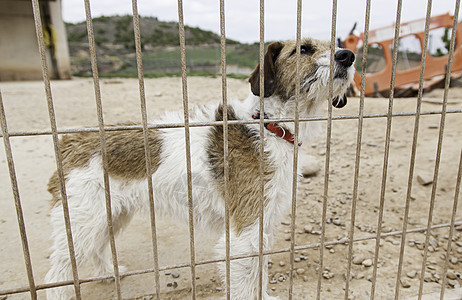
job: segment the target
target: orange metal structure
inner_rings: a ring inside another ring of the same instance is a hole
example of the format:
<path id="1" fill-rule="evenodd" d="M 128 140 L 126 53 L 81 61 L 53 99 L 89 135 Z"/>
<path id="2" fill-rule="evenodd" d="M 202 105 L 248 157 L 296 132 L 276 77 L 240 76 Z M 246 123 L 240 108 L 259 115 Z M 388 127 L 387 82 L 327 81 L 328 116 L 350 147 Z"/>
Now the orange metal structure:
<path id="1" fill-rule="evenodd" d="M 381 46 L 385 63 L 384 67 L 381 71 L 366 74 L 365 90 L 365 94 L 370 96 L 379 93 L 383 95 L 387 95 L 390 88 L 392 65 L 392 51 L 395 27 L 393 24 L 392 26 L 384 27 L 369 31 L 369 38 L 368 45 L 377 44 Z M 448 62 L 448 54 L 437 57 L 430 55 L 427 51 L 426 60 L 426 65 L 424 77 L 425 82 L 424 89 L 428 88 L 443 80 Z M 402 90 L 417 89 L 420 75 L 420 62 L 418 66 L 402 71 L 397 70 L 395 81 L 395 86 L 396 90 Z M 420 19 L 410 22 L 402 23 L 400 29 L 400 38 L 407 36 L 414 35 L 420 42 L 421 50 L 424 41 L 425 29 L 425 19 Z M 456 45 L 453 58 L 452 69 L 452 75 L 462 71 L 462 51 L 461 47 L 462 39 L 462 24 L 460 21 L 457 26 L 456 37 Z M 451 29 L 453 25 L 453 16 L 447 14 L 435 16 L 430 18 L 430 31 L 439 28 L 447 28 Z M 344 41 L 344 47 L 358 53 L 358 50 L 362 47 L 363 33 L 358 36 L 352 32 Z M 361 84 L 360 74 L 356 71 L 354 82 L 358 91 Z"/>

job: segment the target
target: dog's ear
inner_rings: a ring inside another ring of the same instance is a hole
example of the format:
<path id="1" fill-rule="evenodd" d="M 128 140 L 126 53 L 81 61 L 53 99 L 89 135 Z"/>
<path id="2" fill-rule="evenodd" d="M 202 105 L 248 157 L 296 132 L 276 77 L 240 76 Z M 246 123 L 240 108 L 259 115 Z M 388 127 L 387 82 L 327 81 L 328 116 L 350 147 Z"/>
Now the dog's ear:
<path id="1" fill-rule="evenodd" d="M 345 93 L 342 97 L 338 96 L 333 99 L 332 101 L 332 105 L 336 108 L 340 108 L 344 107 L 347 103 L 347 98 Z"/>
<path id="2" fill-rule="evenodd" d="M 264 59 L 264 97 L 269 97 L 274 93 L 275 89 L 275 82 L 276 72 L 275 63 L 277 58 L 283 47 L 283 44 L 279 42 L 274 42 L 269 45 L 266 53 Z M 254 95 L 259 96 L 260 94 L 260 65 L 257 66 L 250 76 L 249 81 L 251 85 L 251 90 Z"/>

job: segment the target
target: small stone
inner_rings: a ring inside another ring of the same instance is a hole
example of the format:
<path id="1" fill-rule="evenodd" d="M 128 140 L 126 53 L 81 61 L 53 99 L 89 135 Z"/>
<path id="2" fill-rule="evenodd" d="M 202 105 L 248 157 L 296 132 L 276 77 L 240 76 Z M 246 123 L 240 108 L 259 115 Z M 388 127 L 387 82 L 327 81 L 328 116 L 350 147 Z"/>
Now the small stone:
<path id="1" fill-rule="evenodd" d="M 305 269 L 303 268 L 298 268 L 296 271 L 297 274 L 300 275 L 304 274 L 305 273 Z"/>
<path id="2" fill-rule="evenodd" d="M 180 274 L 176 272 L 172 272 L 171 275 L 173 278 L 179 278 L 180 276 Z"/>
<path id="3" fill-rule="evenodd" d="M 285 237 L 285 241 L 290 241 L 291 240 L 291 236 L 290 235 L 286 235 Z"/>
<path id="4" fill-rule="evenodd" d="M 284 261 L 280 261 L 279 264 L 279 266 L 283 267 L 284 265 L 285 267 L 285 262 Z"/>
<path id="5" fill-rule="evenodd" d="M 362 279 L 366 276 L 362 273 L 358 273 L 360 274 L 356 275 L 356 278 L 358 279 Z"/>
<path id="6" fill-rule="evenodd" d="M 359 265 L 363 263 L 363 262 L 366 258 L 363 254 L 359 253 L 360 254 L 354 254 L 353 257 L 353 264 Z"/>
<path id="7" fill-rule="evenodd" d="M 417 274 L 418 273 L 414 270 L 410 271 L 405 274 L 410 278 L 415 278 Z"/>
<path id="8" fill-rule="evenodd" d="M 308 225 L 304 226 L 304 229 L 305 233 L 312 233 L 313 231 L 313 226 L 311 225 Z"/>
<path id="9" fill-rule="evenodd" d="M 448 282 L 449 286 L 454 287 L 452 288 L 457 287 L 455 286 L 459 283 L 458 282 L 457 280 L 448 280 Z"/>
<path id="10" fill-rule="evenodd" d="M 458 262 L 458 258 L 456 257 L 452 257 L 450 260 L 451 263 L 453 264 L 457 264 Z"/>
<path id="11" fill-rule="evenodd" d="M 286 225 L 287 226 L 291 224 L 290 221 L 287 221 L 285 220 L 281 222 L 282 225 Z"/>
<path id="12" fill-rule="evenodd" d="M 432 280 L 432 275 L 430 273 L 426 272 L 425 271 L 424 280 L 426 282 L 431 282 Z"/>
<path id="13" fill-rule="evenodd" d="M 308 276 L 305 275 L 303 278 L 304 282 L 307 282 L 309 280 Z"/>
<path id="14" fill-rule="evenodd" d="M 223 287 L 216 287 L 216 289 L 215 290 L 219 292 L 224 290 Z"/>
<path id="15" fill-rule="evenodd" d="M 452 279 L 453 280 L 457 279 L 457 277 L 456 273 L 452 270 L 448 270 L 447 273 L 447 275 L 446 275 L 448 279 Z"/>
<path id="16" fill-rule="evenodd" d="M 363 266 L 368 267 L 372 266 L 373 262 L 372 259 L 367 259 L 363 261 L 362 264 Z"/>
<path id="17" fill-rule="evenodd" d="M 271 284 L 276 284 L 278 281 L 274 276 L 269 282 Z"/>
<path id="18" fill-rule="evenodd" d="M 402 287 L 405 288 L 409 288 L 411 285 L 409 281 L 410 280 L 408 280 L 404 278 L 403 277 L 400 281 Z"/>
<path id="19" fill-rule="evenodd" d="M 428 174 L 420 174 L 417 176 L 417 180 L 421 185 L 425 186 L 430 184 L 433 183 L 433 176 L 432 176 Z"/>
<path id="20" fill-rule="evenodd" d="M 144 300 L 152 300 L 153 298 L 153 296 L 147 295 L 149 296 L 145 296 L 141 299 Z M 7 297 L 4 298 L 0 297 L 1 300 L 7 299 L 5 298 Z"/>

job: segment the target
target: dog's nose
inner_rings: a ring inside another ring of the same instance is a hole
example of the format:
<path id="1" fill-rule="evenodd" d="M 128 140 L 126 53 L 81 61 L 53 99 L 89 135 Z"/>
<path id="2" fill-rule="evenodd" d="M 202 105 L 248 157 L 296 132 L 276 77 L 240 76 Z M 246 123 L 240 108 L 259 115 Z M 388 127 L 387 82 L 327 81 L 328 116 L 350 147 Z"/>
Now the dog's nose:
<path id="1" fill-rule="evenodd" d="M 352 51 L 345 49 L 344 49 L 337 51 L 335 54 L 335 61 L 336 61 L 345 67 L 350 67 L 353 63 L 355 59 L 355 55 Z"/>

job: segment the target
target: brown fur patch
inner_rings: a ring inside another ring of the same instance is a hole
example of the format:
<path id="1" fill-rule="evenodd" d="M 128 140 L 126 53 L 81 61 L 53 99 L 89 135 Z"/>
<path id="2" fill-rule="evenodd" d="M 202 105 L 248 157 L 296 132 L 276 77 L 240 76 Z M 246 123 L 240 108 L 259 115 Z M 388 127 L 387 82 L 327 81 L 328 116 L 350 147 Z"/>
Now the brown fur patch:
<path id="1" fill-rule="evenodd" d="M 105 131 L 108 165 L 108 174 L 113 177 L 131 180 L 140 180 L 146 177 L 146 168 L 144 136 L 142 130 L 129 130 L 125 131 Z M 62 159 L 63 168 L 65 179 L 67 179 L 68 174 L 74 169 L 87 167 L 91 158 L 97 155 L 101 155 L 100 137 L 98 132 L 81 133 L 69 134 L 62 137 L 59 143 Z M 149 137 L 149 147 L 151 158 L 151 174 L 156 171 L 160 163 L 160 158 L 162 143 L 159 132 L 155 130 L 150 130 L 148 135 Z M 53 196 L 51 203 L 54 207 L 61 197 L 59 176 L 55 171 L 48 182 L 48 190 Z M 132 124 L 123 124 L 126 125 L 134 125 Z"/>
<path id="2" fill-rule="evenodd" d="M 261 198 L 260 189 L 260 156 L 258 142 L 258 132 L 252 130 L 244 125 L 228 125 L 228 156 L 229 172 L 228 191 L 230 207 L 230 215 L 232 219 L 232 224 L 238 235 L 246 227 L 252 224 L 259 217 Z M 214 174 L 222 194 L 224 197 L 224 153 L 223 126 L 214 126 L 211 131 L 208 138 L 209 142 L 207 148 L 208 157 L 212 173 Z M 267 163 L 265 163 L 265 184 L 273 173 L 271 166 Z M 232 107 L 228 107 L 228 120 L 238 120 Z M 216 113 L 216 120 L 219 121 L 223 120 L 223 107 L 220 105 Z M 265 199 L 265 206 L 267 203 L 267 199 Z"/>
<path id="3" fill-rule="evenodd" d="M 283 47 L 283 44 L 279 42 L 274 42 L 269 45 L 266 53 L 264 59 L 264 97 L 269 97 L 274 93 L 276 86 L 275 82 L 276 76 L 275 62 L 279 54 Z M 251 90 L 254 95 L 259 96 L 260 94 L 260 66 L 259 64 L 250 76 L 249 81 L 251 86 Z"/>

